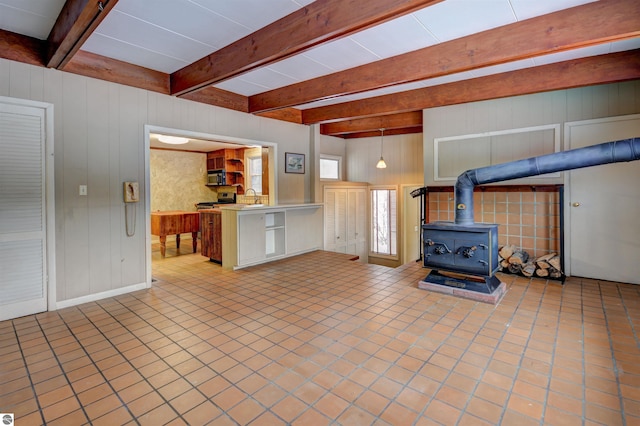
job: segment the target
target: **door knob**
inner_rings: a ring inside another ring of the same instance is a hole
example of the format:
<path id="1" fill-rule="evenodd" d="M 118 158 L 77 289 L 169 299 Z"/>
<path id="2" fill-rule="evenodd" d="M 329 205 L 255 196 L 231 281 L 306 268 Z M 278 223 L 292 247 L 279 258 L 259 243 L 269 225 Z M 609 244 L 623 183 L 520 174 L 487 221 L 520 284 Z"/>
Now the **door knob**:
<path id="1" fill-rule="evenodd" d="M 575 207 L 579 207 L 581 205 L 580 202 L 575 202 L 571 204 L 573 205 L 571 206 Z"/>

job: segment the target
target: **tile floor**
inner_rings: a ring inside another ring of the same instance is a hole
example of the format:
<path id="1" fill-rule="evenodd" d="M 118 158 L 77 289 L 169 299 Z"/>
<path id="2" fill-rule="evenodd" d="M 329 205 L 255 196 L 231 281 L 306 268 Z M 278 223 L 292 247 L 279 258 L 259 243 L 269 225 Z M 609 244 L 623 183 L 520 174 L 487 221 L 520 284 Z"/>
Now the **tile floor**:
<path id="1" fill-rule="evenodd" d="M 291 425 L 627 425 L 640 424 L 640 286 L 570 278 L 563 287 L 558 282 L 501 275 L 509 289 L 499 306 L 488 305 L 417 289 L 417 282 L 427 274 L 417 263 L 394 269 L 350 261 L 343 255 L 319 252 L 236 272 L 224 271 L 198 254 L 177 255 L 169 250 L 164 260 L 154 253 L 153 275 L 158 280 L 151 289 L 57 311 L 0 322 L 0 413 L 14 413 L 17 425 L 143 424 Z"/>

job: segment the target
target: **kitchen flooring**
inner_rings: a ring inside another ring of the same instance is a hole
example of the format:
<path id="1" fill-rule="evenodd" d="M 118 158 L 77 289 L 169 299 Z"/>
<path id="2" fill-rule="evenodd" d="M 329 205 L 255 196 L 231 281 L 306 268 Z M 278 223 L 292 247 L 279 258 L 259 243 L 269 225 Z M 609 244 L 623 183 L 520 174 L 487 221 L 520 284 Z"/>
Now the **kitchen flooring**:
<path id="1" fill-rule="evenodd" d="M 501 275 L 509 289 L 497 307 L 418 289 L 416 283 L 427 275 L 417 262 L 395 269 L 349 261 L 349 256 L 321 251 L 235 272 L 225 271 L 184 247 L 179 254 L 170 243 L 164 260 L 153 247 L 153 288 L 95 302 L 0 323 L 0 413 L 14 413 L 16 425 L 142 424 L 291 425 L 620 425 L 640 424 L 640 286 L 573 278 L 565 283 Z"/>

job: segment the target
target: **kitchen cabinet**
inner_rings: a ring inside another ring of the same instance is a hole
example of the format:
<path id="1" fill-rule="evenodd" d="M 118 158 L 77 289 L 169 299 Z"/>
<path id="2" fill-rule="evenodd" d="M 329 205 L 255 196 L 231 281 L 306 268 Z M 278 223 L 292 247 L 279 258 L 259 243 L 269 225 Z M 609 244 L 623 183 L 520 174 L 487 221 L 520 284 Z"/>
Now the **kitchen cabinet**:
<path id="1" fill-rule="evenodd" d="M 322 204 L 301 204 L 299 205 L 273 206 L 264 206 L 254 207 L 247 205 L 221 206 L 222 213 L 223 243 L 223 268 L 228 269 L 237 269 L 299 254 L 322 248 Z"/>
<path id="2" fill-rule="evenodd" d="M 244 154 L 245 148 L 239 148 L 237 149 L 223 149 L 210 152 L 207 155 L 207 170 L 222 169 L 226 172 L 226 185 L 236 187 L 236 194 L 244 194 Z"/>
<path id="3" fill-rule="evenodd" d="M 207 169 L 212 170 L 225 169 L 225 159 L 224 150 L 216 150 L 218 151 L 209 152 L 207 155 Z"/>
<path id="4" fill-rule="evenodd" d="M 201 236 L 201 254 L 216 263 L 222 263 L 222 226 L 221 211 L 217 209 L 200 210 Z"/>

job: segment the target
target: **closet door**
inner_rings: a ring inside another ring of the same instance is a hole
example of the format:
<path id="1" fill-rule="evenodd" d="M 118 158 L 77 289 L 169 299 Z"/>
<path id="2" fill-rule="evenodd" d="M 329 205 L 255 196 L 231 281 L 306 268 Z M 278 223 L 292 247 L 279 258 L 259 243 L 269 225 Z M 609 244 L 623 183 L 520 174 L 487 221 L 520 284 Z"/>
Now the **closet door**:
<path id="1" fill-rule="evenodd" d="M 324 192 L 324 207 L 325 225 L 324 240 L 325 250 L 343 253 L 347 253 L 347 190 L 342 188 L 327 188 Z"/>
<path id="2" fill-rule="evenodd" d="M 347 253 L 351 254 L 358 255 L 362 261 L 366 262 L 368 253 L 366 226 L 367 221 L 366 208 L 366 188 L 358 188 L 356 189 L 349 189 L 347 195 L 347 202 L 348 206 L 347 213 Z"/>
<path id="3" fill-rule="evenodd" d="M 8 319 L 44 311 L 47 309 L 46 224 L 45 147 L 45 113 L 44 109 L 18 105 L 0 103 L 0 201 L 0 274 L 0 320 Z"/>

